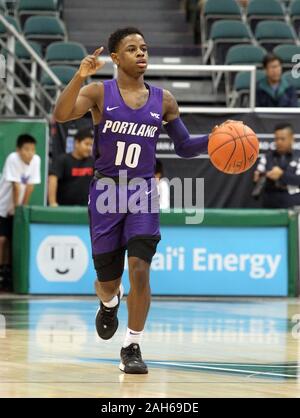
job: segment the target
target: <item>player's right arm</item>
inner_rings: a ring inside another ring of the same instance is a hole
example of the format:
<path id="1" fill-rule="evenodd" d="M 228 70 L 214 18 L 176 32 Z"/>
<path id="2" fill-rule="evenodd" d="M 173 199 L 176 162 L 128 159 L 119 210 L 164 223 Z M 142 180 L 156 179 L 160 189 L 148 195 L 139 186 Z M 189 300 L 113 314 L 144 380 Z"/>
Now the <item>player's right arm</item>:
<path id="1" fill-rule="evenodd" d="M 101 107 L 101 90 L 98 83 L 92 83 L 86 86 L 82 87 L 82 85 L 86 78 L 94 74 L 104 66 L 105 62 L 98 59 L 99 56 L 103 50 L 103 46 L 95 51 L 92 55 L 89 55 L 82 60 L 79 70 L 76 73 L 73 78 L 60 95 L 56 103 L 54 111 L 54 118 L 59 122 L 64 122 L 80 118 L 90 110 L 97 108 L 101 112 L 100 105 Z"/>

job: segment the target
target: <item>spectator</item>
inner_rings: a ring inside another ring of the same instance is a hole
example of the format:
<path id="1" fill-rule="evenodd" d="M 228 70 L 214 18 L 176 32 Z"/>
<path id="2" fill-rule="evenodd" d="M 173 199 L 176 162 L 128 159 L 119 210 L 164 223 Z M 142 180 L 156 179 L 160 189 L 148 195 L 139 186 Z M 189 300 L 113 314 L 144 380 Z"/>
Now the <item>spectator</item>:
<path id="1" fill-rule="evenodd" d="M 275 126 L 275 150 L 270 150 L 267 154 L 262 156 L 258 164 L 257 169 L 254 174 L 254 182 L 261 181 L 263 186 L 262 190 L 263 204 L 264 208 L 287 208 L 300 205 L 300 152 L 293 149 L 294 137 L 293 127 L 288 122 Z"/>
<path id="2" fill-rule="evenodd" d="M 298 103 L 297 94 L 295 88 L 289 84 L 286 80 L 282 79 L 282 67 L 280 59 L 275 55 L 270 53 L 265 56 L 263 62 L 263 66 L 266 74 L 264 78 L 257 83 L 256 98 L 256 107 L 298 107 Z"/>
<path id="3" fill-rule="evenodd" d="M 155 177 L 157 181 L 160 198 L 160 209 L 169 209 L 170 207 L 170 194 L 169 185 L 167 181 L 163 178 L 163 165 L 161 161 L 157 159 L 156 162 L 155 173 Z"/>
<path id="4" fill-rule="evenodd" d="M 41 183 L 40 174 L 40 157 L 35 154 L 36 150 L 36 140 L 28 134 L 18 136 L 16 147 L 16 151 L 7 156 L 0 179 L 0 288 L 7 290 L 12 290 L 11 269 L 11 253 L 10 249 L 11 245 L 13 218 L 14 213 L 17 206 L 28 204 L 35 185 Z"/>
<path id="5" fill-rule="evenodd" d="M 83 130 L 79 130 L 75 138 L 74 145 L 74 149 L 72 153 L 62 154 L 53 162 L 52 167 L 49 172 L 48 197 L 49 205 L 53 207 L 60 205 L 76 205 L 87 206 L 89 185 L 93 175 L 93 165 L 92 150 L 93 140 L 91 132 L 88 128 Z"/>

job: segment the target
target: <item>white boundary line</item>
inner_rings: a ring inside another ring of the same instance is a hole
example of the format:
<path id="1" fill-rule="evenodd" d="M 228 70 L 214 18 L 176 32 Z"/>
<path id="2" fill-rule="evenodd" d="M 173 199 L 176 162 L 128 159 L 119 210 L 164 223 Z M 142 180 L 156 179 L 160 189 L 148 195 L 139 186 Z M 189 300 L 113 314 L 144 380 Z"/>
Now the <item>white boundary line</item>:
<path id="1" fill-rule="evenodd" d="M 218 371 L 234 372 L 237 373 L 251 375 L 262 375 L 278 377 L 284 377 L 295 378 L 298 376 L 292 375 L 278 373 L 262 372 L 260 372 L 252 370 L 247 370 L 231 368 L 218 367 L 199 365 L 192 365 L 188 363 L 182 364 L 178 363 L 164 362 L 150 362 L 148 361 L 149 364 L 156 364 L 170 366 L 183 367 L 187 367 L 197 369 L 213 370 Z"/>

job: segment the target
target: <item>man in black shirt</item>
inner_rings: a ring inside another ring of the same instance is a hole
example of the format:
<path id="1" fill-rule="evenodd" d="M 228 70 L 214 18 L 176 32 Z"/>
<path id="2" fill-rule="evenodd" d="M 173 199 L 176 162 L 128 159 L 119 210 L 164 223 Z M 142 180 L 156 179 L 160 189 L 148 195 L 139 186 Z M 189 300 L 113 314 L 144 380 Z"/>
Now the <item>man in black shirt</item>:
<path id="1" fill-rule="evenodd" d="M 49 205 L 53 207 L 60 205 L 74 205 L 87 206 L 89 185 L 93 175 L 93 159 L 91 155 L 92 151 L 93 139 L 90 130 L 84 130 L 78 131 L 74 141 L 74 149 L 72 153 L 64 154 L 60 155 L 54 162 L 49 172 L 49 178 L 48 195 Z"/>
<path id="2" fill-rule="evenodd" d="M 294 134 L 293 127 L 287 123 L 275 126 L 275 150 L 271 150 L 260 158 L 257 168 L 254 174 L 254 180 L 256 183 L 260 179 L 265 178 L 265 184 L 263 190 L 263 206 L 266 208 L 287 208 L 300 205 L 300 152 L 293 149 L 294 139 Z"/>

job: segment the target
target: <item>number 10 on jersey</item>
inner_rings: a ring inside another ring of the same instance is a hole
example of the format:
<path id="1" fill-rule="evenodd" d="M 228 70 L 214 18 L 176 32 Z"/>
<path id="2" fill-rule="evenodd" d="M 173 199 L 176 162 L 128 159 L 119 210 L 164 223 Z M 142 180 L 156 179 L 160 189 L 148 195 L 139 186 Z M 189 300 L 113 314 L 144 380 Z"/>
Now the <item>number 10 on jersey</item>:
<path id="1" fill-rule="evenodd" d="M 127 150 L 125 149 L 126 147 L 126 142 L 122 141 L 117 141 L 117 152 L 116 156 L 115 163 L 116 166 L 120 166 L 124 161 L 125 165 L 130 168 L 136 168 L 138 164 L 139 158 L 141 151 L 141 147 L 139 144 L 133 143 L 128 146 Z M 124 160 L 124 156 L 125 158 L 125 162 Z"/>

